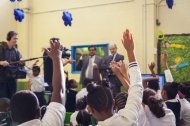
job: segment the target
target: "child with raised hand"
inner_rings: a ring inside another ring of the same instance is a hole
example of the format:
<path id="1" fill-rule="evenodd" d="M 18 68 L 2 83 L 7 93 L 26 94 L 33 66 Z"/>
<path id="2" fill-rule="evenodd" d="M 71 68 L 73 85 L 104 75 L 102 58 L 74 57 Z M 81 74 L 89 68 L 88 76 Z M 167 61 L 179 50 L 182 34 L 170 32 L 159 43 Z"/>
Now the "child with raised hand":
<path id="1" fill-rule="evenodd" d="M 19 126 L 64 126 L 65 110 L 64 103 L 64 99 L 65 84 L 64 71 L 61 58 L 62 52 L 60 49 L 60 45 L 59 41 L 50 41 L 51 49 L 51 51 L 50 51 L 46 49 L 46 51 L 48 55 L 52 59 L 53 63 L 53 82 L 52 80 L 53 85 L 53 89 L 51 101 L 49 105 L 47 106 L 47 110 L 43 118 L 41 120 L 40 118 L 41 112 L 40 114 L 40 109 L 39 102 L 36 96 L 33 92 L 29 91 L 21 91 L 16 93 L 11 100 L 10 106 L 11 110 L 11 113 L 13 120 L 19 124 Z"/>
<path id="2" fill-rule="evenodd" d="M 132 36 L 128 29 L 123 33 L 123 38 L 122 42 L 127 52 L 129 61 L 129 66 L 130 84 L 128 94 L 128 99 L 126 103 L 125 108 L 121 109 L 117 114 L 113 112 L 113 103 L 114 105 L 113 97 L 109 88 L 101 86 L 99 86 L 91 84 L 87 86 L 88 95 L 87 96 L 88 111 L 98 120 L 98 125 L 101 126 L 118 126 L 116 125 L 125 126 L 137 126 L 138 124 L 138 116 L 141 105 L 142 99 L 143 91 L 141 74 L 140 71 L 138 64 L 135 57 L 134 50 L 134 45 Z M 126 86 L 126 82 L 122 84 Z"/>

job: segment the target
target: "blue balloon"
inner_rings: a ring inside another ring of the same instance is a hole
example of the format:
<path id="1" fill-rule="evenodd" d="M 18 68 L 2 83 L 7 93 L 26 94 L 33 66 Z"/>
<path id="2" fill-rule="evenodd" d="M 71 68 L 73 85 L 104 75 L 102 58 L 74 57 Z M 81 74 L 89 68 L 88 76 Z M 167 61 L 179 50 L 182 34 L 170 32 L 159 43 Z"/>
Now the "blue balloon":
<path id="1" fill-rule="evenodd" d="M 22 22 L 22 21 L 24 18 L 24 11 L 20 9 L 16 8 L 18 9 L 14 9 L 14 14 L 16 22 L 17 21 Z"/>
<path id="2" fill-rule="evenodd" d="M 18 0 L 16 1 L 21 2 L 23 0 Z"/>
<path id="3" fill-rule="evenodd" d="M 166 2 L 168 6 L 169 9 L 172 9 L 174 2 L 174 0 L 166 0 Z"/>
<path id="4" fill-rule="evenodd" d="M 15 0 L 10 0 L 11 2 L 15 2 Z"/>
<path id="5" fill-rule="evenodd" d="M 72 16 L 72 14 L 68 12 L 63 12 L 62 20 L 64 21 L 64 25 L 67 26 L 69 25 L 70 27 L 72 24 L 72 19 L 73 21 Z"/>

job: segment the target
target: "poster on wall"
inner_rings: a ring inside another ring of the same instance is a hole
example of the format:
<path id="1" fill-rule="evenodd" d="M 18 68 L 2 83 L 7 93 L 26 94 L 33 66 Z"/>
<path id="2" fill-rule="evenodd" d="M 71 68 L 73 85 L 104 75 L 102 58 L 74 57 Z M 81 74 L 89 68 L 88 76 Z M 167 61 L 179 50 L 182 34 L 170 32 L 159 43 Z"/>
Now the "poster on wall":
<path id="1" fill-rule="evenodd" d="M 80 69 L 79 71 L 76 67 L 76 64 L 79 60 L 82 55 L 84 56 L 89 54 L 88 47 L 92 45 L 74 45 L 76 46 L 71 46 L 71 55 L 72 59 L 76 60 L 77 61 L 72 64 L 71 73 L 80 73 Z M 108 56 L 109 55 L 109 51 L 108 46 L 110 44 L 95 44 L 92 46 L 96 46 L 96 55 L 99 56 L 103 57 L 103 58 Z"/>
<path id="2" fill-rule="evenodd" d="M 170 35 L 164 35 L 164 37 L 162 39 L 158 41 L 158 62 L 158 72 L 159 74 L 164 73 L 164 69 L 162 63 L 162 55 L 164 51 L 167 51 L 168 53 L 169 58 L 168 61 L 168 66 L 170 69 L 172 73 L 175 82 L 185 82 L 190 81 L 190 74 L 186 74 L 190 72 L 190 34 L 172 34 Z"/>

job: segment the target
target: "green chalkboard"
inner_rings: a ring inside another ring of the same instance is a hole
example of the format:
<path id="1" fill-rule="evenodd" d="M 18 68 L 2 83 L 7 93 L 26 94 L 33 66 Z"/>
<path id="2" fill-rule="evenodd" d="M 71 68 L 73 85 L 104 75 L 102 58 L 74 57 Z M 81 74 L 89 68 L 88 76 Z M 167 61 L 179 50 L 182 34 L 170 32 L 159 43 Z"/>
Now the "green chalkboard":
<path id="1" fill-rule="evenodd" d="M 172 35 L 165 35 L 163 39 L 158 41 L 158 73 L 164 73 L 164 70 L 161 61 L 161 54 L 166 50 L 167 50 L 169 57 L 168 66 L 169 66 L 173 76 L 175 82 L 183 82 L 190 81 L 190 34 L 174 34 Z"/>

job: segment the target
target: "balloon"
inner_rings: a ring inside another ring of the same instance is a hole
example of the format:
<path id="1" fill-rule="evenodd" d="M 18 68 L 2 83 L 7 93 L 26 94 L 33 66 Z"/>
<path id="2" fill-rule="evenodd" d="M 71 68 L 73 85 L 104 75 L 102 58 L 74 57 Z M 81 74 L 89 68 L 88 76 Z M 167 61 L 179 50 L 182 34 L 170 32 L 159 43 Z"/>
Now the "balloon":
<path id="1" fill-rule="evenodd" d="M 22 22 L 22 21 L 24 18 L 24 11 L 20 9 L 16 8 L 18 9 L 14 9 L 14 14 L 16 22 L 17 21 Z"/>
<path id="2" fill-rule="evenodd" d="M 73 21 L 72 16 L 72 14 L 68 12 L 63 12 L 62 20 L 64 21 L 64 25 L 67 26 L 69 25 L 70 27 L 72 24 L 72 19 Z"/>
<path id="3" fill-rule="evenodd" d="M 15 2 L 15 0 L 10 0 L 11 2 Z"/>
<path id="4" fill-rule="evenodd" d="M 172 9 L 174 2 L 174 0 L 166 0 L 166 4 L 167 4 L 169 9 Z"/>

